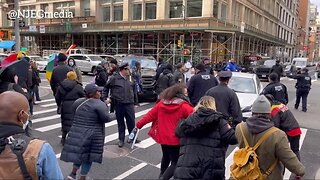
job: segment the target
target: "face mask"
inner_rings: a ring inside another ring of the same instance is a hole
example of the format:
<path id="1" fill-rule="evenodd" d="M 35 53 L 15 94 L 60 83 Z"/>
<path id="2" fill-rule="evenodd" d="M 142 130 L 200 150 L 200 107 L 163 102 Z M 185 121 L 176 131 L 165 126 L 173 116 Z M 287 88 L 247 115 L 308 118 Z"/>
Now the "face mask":
<path id="1" fill-rule="evenodd" d="M 73 62 L 69 62 L 69 66 L 72 66 L 70 67 L 74 66 L 74 63 Z"/>
<path id="2" fill-rule="evenodd" d="M 23 127 L 21 127 L 25 130 L 28 126 L 30 117 L 30 115 L 24 111 L 23 112 L 27 115 L 27 119 L 25 123 L 24 124 L 21 120 L 21 122 L 23 125 Z"/>

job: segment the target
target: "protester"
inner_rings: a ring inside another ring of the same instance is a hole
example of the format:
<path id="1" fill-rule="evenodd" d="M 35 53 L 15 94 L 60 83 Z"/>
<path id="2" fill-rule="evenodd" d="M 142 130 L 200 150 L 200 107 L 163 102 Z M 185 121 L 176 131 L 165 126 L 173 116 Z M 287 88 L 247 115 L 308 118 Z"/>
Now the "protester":
<path id="1" fill-rule="evenodd" d="M 62 135 L 61 144 L 64 145 L 66 137 L 71 127 L 73 120 L 73 112 L 71 107 L 76 100 L 85 96 L 83 88 L 81 84 L 77 80 L 77 74 L 73 71 L 71 71 L 67 73 L 67 79 L 61 82 L 61 83 L 55 96 L 56 103 L 58 104 L 58 110 L 61 115 L 61 125 Z"/>
<path id="2" fill-rule="evenodd" d="M 108 77 L 106 69 L 103 69 L 105 68 L 101 65 L 98 65 L 96 68 L 95 80 L 95 84 L 101 87 L 104 87 L 105 86 L 108 79 Z"/>
<path id="3" fill-rule="evenodd" d="M 158 103 L 140 120 L 136 124 L 137 128 L 140 129 L 148 123 L 152 122 L 152 125 L 148 135 L 152 137 L 157 143 L 161 145 L 162 152 L 163 154 L 161 164 L 160 179 L 170 179 L 173 175 L 179 156 L 179 151 L 180 147 L 179 138 L 175 135 L 175 131 L 178 121 L 189 116 L 193 111 L 193 109 L 189 102 L 187 95 L 187 87 L 183 83 L 179 83 L 172 86 L 168 88 L 161 93 L 160 99 Z"/>
<path id="4" fill-rule="evenodd" d="M 57 89 L 60 85 L 61 82 L 66 79 L 67 73 L 73 69 L 66 64 L 67 56 L 65 54 L 61 53 L 59 53 L 58 56 L 58 66 L 53 69 L 52 75 L 50 83 L 52 91 L 53 91 L 53 95 L 55 95 L 57 91 Z"/>
<path id="5" fill-rule="evenodd" d="M 270 71 L 270 73 L 276 73 L 278 76 L 277 81 L 280 82 L 280 78 L 283 74 L 284 70 L 283 72 L 283 68 L 280 64 L 280 60 L 276 60 L 276 64 L 272 66 L 272 67 Z"/>
<path id="6" fill-rule="evenodd" d="M 287 136 L 284 132 L 280 130 L 275 130 L 255 151 L 259 160 L 259 165 L 261 172 L 266 172 L 270 168 L 273 163 L 276 163 L 275 167 L 272 170 L 267 178 L 271 180 L 279 179 L 283 179 L 284 166 L 290 171 L 299 176 L 303 176 L 305 172 L 305 168 L 299 161 L 296 155 L 292 151 L 289 146 Z M 271 110 L 271 105 L 268 100 L 264 95 L 260 95 L 253 104 L 252 109 L 252 114 L 253 116 L 237 126 L 236 129 L 236 136 L 238 140 L 239 144 L 239 148 L 245 147 L 245 138 L 251 148 L 259 141 L 262 136 L 274 127 L 274 123 L 269 119 Z M 243 131 L 243 136 L 241 132 L 241 131 Z"/>
<path id="7" fill-rule="evenodd" d="M 30 118 L 28 100 L 22 94 L 12 91 L 8 91 L 0 94 L 0 175 L 1 179 L 63 179 L 63 177 L 59 165 L 52 147 L 47 142 L 29 137 L 25 133 L 25 129 L 29 121 L 27 120 Z M 22 153 L 21 148 L 23 148 Z"/>
<path id="8" fill-rule="evenodd" d="M 142 70 L 141 65 L 141 63 L 139 62 L 135 62 L 135 64 L 132 70 L 131 77 L 134 87 L 133 86 L 134 90 L 134 96 L 135 102 L 134 104 L 138 106 L 139 106 L 139 100 L 138 95 L 144 94 L 143 93 L 142 85 L 141 68 Z"/>
<path id="9" fill-rule="evenodd" d="M 299 147 L 300 136 L 302 133 L 298 122 L 291 111 L 290 110 L 287 106 L 275 100 L 273 96 L 269 94 L 265 95 L 271 104 L 271 119 L 274 123 L 274 126 L 280 129 L 286 133 L 289 141 L 290 143 L 291 150 L 295 153 L 299 160 L 300 160 Z"/>
<path id="10" fill-rule="evenodd" d="M 107 106 L 100 100 L 101 94 L 101 89 L 97 85 L 93 84 L 87 84 L 84 90 L 86 97 L 76 100 L 72 106 L 72 109 L 74 113 L 73 123 L 69 133 L 62 151 L 60 159 L 66 162 L 73 162 L 73 167 L 72 171 L 67 178 L 72 180 L 76 179 L 76 175 L 79 168 L 81 167 L 80 176 L 80 180 L 85 180 L 93 162 L 102 163 L 102 158 L 104 143 L 105 126 L 104 123 L 109 122 L 110 119 Z"/>
<path id="11" fill-rule="evenodd" d="M 195 67 L 195 71 L 196 75 L 192 76 L 188 84 L 188 92 L 190 99 L 191 103 L 195 106 L 198 102 L 201 97 L 205 95 L 205 94 L 209 89 L 218 85 L 218 82 L 216 78 L 212 75 L 207 73 L 203 64 L 197 64 Z"/>
<path id="12" fill-rule="evenodd" d="M 118 64 L 117 60 L 113 59 L 111 59 L 109 63 L 108 75 L 110 75 L 108 76 L 114 75 L 119 72 Z"/>
<path id="13" fill-rule="evenodd" d="M 173 78 L 176 84 L 177 83 L 186 83 L 185 78 L 184 71 L 185 73 L 186 69 L 183 63 L 180 63 L 176 65 L 176 69 L 174 73 L 173 74 Z"/>
<path id="14" fill-rule="evenodd" d="M 180 155 L 174 175 L 174 179 L 225 179 L 225 156 L 227 148 L 229 144 L 236 144 L 237 142 L 234 131 L 224 118 L 223 114 L 216 111 L 215 101 L 213 97 L 209 96 L 203 96 L 195 108 L 196 111 L 185 120 L 180 121 L 176 129 L 176 134 L 180 139 Z"/>
<path id="15" fill-rule="evenodd" d="M 77 81 L 80 83 L 82 83 L 82 73 L 80 69 L 76 64 L 76 62 L 73 58 L 69 58 L 67 61 L 68 66 L 70 66 L 73 70 L 74 71 L 76 72 L 77 77 Z"/>
<path id="16" fill-rule="evenodd" d="M 287 87 L 283 84 L 278 81 L 278 75 L 275 73 L 271 73 L 268 78 L 269 78 L 270 83 L 263 89 L 262 93 L 263 95 L 270 94 L 278 101 L 286 105 L 288 102 L 288 96 Z"/>
<path id="17" fill-rule="evenodd" d="M 194 74 L 193 72 L 192 74 L 192 68 L 193 68 L 191 60 L 189 60 L 184 64 L 186 65 L 184 65 L 186 69 L 184 75 L 186 79 L 185 80 L 187 84 L 188 82 Z"/>
<path id="18" fill-rule="evenodd" d="M 173 66 L 170 64 L 166 64 L 163 71 L 160 75 L 157 81 L 157 93 L 159 97 L 161 93 L 162 92 L 167 88 L 175 84 L 175 82 L 173 76 Z"/>
<path id="19" fill-rule="evenodd" d="M 37 63 L 34 60 L 32 63 L 31 61 L 32 77 L 32 86 L 34 86 L 30 88 L 32 88 L 32 93 L 33 91 L 32 95 L 33 103 L 36 99 L 36 101 L 41 101 L 41 99 L 39 93 L 39 87 L 41 82 L 41 78 L 40 77 Z"/>
<path id="20" fill-rule="evenodd" d="M 210 74 L 214 76 L 214 68 L 212 67 L 211 60 L 209 58 L 205 58 L 203 61 L 204 67 L 205 65 L 205 70 L 206 74 Z"/>
<path id="21" fill-rule="evenodd" d="M 162 74 L 164 70 L 167 64 L 167 62 L 166 64 L 162 58 L 159 58 L 159 62 L 157 67 L 156 72 L 155 80 L 158 81 L 158 77 L 159 79 L 161 72 Z"/>

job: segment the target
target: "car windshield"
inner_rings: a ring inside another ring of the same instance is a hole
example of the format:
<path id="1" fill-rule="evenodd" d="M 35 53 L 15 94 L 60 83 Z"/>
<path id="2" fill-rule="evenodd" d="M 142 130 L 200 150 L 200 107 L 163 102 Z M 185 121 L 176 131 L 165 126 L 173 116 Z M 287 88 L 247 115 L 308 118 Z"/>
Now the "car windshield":
<path id="1" fill-rule="evenodd" d="M 91 60 L 96 61 L 102 61 L 104 59 L 99 56 L 88 56 Z"/>
<path id="2" fill-rule="evenodd" d="M 274 60 L 266 60 L 264 63 L 265 66 L 270 67 L 271 67 L 276 64 L 276 61 Z"/>
<path id="3" fill-rule="evenodd" d="M 306 66 L 307 62 L 305 61 L 294 61 L 293 63 L 294 65 L 299 67 Z"/>
<path id="4" fill-rule="evenodd" d="M 233 76 L 230 80 L 228 86 L 236 92 L 241 93 L 245 93 L 256 94 L 255 82 L 254 81 L 252 78 L 238 77 Z"/>
<path id="5" fill-rule="evenodd" d="M 149 59 L 145 57 L 141 58 L 137 57 L 128 57 L 130 58 L 126 58 L 122 61 L 125 63 L 128 62 L 130 66 L 130 68 L 133 68 L 134 67 L 136 62 L 142 63 L 141 64 L 141 68 L 144 69 L 152 69 L 156 70 L 157 68 L 157 64 L 155 60 L 153 59 Z"/>

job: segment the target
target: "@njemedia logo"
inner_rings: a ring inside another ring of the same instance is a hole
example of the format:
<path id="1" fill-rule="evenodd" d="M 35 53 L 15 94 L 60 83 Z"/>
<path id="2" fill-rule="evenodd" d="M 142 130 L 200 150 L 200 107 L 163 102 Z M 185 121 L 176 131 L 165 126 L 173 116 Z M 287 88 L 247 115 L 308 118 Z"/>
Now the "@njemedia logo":
<path id="1" fill-rule="evenodd" d="M 34 18 L 32 19 L 41 18 L 55 19 L 66 18 L 73 18 L 73 12 L 67 10 L 63 10 L 59 12 L 47 12 L 43 10 L 21 10 L 15 11 L 17 10 L 12 10 L 7 13 L 9 19 L 13 20 L 17 18 Z"/>

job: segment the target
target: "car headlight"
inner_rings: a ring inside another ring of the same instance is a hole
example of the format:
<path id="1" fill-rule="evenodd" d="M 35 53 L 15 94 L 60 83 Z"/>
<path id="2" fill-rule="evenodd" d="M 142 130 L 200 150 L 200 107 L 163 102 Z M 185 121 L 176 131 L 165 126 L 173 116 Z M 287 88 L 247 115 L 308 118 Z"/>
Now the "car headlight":
<path id="1" fill-rule="evenodd" d="M 241 109 L 242 112 L 251 112 L 252 110 L 252 104 L 251 106 L 247 106 Z"/>

